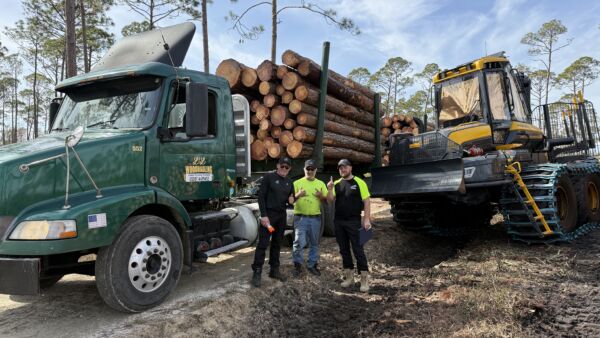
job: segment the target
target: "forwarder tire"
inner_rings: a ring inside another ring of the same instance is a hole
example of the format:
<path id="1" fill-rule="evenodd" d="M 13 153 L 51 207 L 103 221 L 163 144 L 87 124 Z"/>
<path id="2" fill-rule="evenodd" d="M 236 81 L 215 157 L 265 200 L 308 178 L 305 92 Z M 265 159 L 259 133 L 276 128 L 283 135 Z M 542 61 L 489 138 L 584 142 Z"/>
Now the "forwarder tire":
<path id="1" fill-rule="evenodd" d="M 159 217 L 147 215 L 130 217 L 123 225 L 120 232 L 115 240 L 110 246 L 101 248 L 98 254 L 95 266 L 96 283 L 100 295 L 109 307 L 119 311 L 129 313 L 141 312 L 156 306 L 164 301 L 177 284 L 181 273 L 183 261 L 183 250 L 181 240 L 175 228 L 167 221 Z"/>
<path id="2" fill-rule="evenodd" d="M 581 178 L 574 182 L 576 192 L 578 209 L 578 219 L 577 224 L 580 225 L 591 222 L 595 223 L 600 222 L 600 176 L 597 174 L 590 174 Z"/>
<path id="3" fill-rule="evenodd" d="M 571 180 L 566 174 L 558 178 L 555 195 L 558 215 L 560 219 L 560 224 L 566 232 L 573 232 L 577 227 L 577 222 L 578 218 L 577 213 L 577 199 L 574 186 Z"/>

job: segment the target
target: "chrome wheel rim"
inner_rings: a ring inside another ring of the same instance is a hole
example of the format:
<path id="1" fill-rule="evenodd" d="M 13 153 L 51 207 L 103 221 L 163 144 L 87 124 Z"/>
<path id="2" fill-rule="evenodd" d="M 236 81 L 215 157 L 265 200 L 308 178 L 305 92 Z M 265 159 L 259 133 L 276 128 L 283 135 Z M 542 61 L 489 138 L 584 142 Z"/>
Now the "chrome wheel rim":
<path id="1" fill-rule="evenodd" d="M 165 281 L 170 271 L 172 261 L 170 248 L 167 243 L 163 238 L 155 236 L 151 236 L 143 239 L 136 244 L 130 256 L 128 267 L 129 280 L 136 290 L 143 292 L 152 292 L 159 288 Z"/>

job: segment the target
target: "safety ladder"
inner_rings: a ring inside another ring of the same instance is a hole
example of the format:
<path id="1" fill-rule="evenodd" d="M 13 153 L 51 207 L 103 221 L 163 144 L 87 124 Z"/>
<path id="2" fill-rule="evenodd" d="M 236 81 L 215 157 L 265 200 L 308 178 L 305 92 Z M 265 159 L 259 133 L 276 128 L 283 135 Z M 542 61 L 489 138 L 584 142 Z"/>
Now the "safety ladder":
<path id="1" fill-rule="evenodd" d="M 534 225 L 540 234 L 540 237 L 548 236 L 554 234 L 554 232 L 550 227 L 522 178 L 520 174 L 522 170 L 520 162 L 514 162 L 506 166 L 506 172 L 513 175 L 516 185 L 513 185 L 514 191 L 517 198 L 523 207 L 523 210 L 527 210 L 527 215 L 532 225 Z M 519 186 L 525 196 L 525 200 L 519 191 Z M 539 227 L 539 223 L 543 225 L 543 230 Z"/>

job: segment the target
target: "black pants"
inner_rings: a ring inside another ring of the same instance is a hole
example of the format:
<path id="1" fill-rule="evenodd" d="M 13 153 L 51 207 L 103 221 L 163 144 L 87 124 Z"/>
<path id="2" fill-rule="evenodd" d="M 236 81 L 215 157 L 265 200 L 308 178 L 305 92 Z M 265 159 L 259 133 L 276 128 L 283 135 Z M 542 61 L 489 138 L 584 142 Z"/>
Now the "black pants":
<path id="1" fill-rule="evenodd" d="M 281 212 L 276 212 L 266 211 L 272 226 L 276 229 L 273 233 L 269 233 L 268 229 L 260 224 L 259 225 L 258 242 L 255 253 L 254 262 L 251 269 L 255 270 L 262 269 L 265 260 L 266 250 L 270 241 L 269 264 L 271 269 L 280 267 L 280 249 L 282 240 L 283 240 L 287 216 L 285 211 Z"/>
<path id="2" fill-rule="evenodd" d="M 335 226 L 335 234 L 342 258 L 343 266 L 344 269 L 353 269 L 354 267 L 353 261 L 350 248 L 350 246 L 357 262 L 358 272 L 365 271 L 369 272 L 368 265 L 366 256 L 364 252 L 363 246 L 359 244 L 359 230 L 361 226 L 360 217 L 356 220 L 340 220 L 336 219 L 334 222 Z"/>

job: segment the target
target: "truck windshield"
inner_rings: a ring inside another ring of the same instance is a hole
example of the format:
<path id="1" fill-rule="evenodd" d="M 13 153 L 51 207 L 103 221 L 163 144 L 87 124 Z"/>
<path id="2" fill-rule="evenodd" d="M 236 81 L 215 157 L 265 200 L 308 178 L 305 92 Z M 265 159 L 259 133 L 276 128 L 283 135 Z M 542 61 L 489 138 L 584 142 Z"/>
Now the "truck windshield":
<path id="1" fill-rule="evenodd" d="M 446 122 L 458 119 L 462 119 L 469 117 L 473 119 L 482 118 L 479 82 L 479 77 L 467 76 L 443 82 L 440 87 L 438 108 L 439 110 L 439 124 L 443 126 Z"/>
<path id="2" fill-rule="evenodd" d="M 90 84 L 67 91 L 53 126 L 53 131 L 72 130 L 77 127 L 112 129 L 142 129 L 150 126 L 153 122 L 156 114 L 160 99 L 162 79 L 154 77 L 140 77 L 135 79 L 129 78 Z"/>

